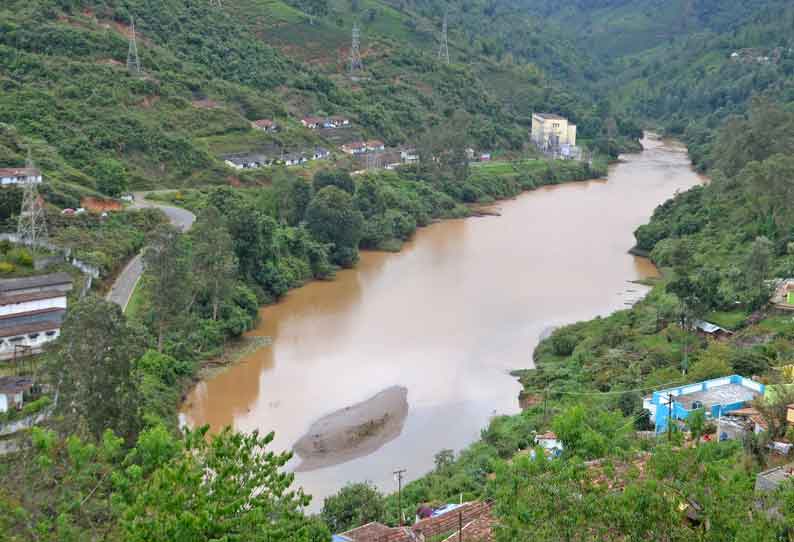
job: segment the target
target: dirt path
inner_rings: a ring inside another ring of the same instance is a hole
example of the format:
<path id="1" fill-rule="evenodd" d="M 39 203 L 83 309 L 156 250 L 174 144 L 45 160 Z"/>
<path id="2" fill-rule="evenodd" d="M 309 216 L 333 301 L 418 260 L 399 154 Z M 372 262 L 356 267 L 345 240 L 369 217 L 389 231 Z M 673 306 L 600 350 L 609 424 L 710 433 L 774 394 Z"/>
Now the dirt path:
<path id="1" fill-rule="evenodd" d="M 124 312 L 128 304 L 138 282 L 143 272 L 143 250 L 131 259 L 119 274 L 106 296 L 107 300 L 118 304 Z M 146 200 L 146 196 L 155 192 L 136 192 L 134 196 L 132 207 L 137 209 L 148 208 L 159 208 L 164 212 L 174 226 L 185 232 L 191 228 L 195 220 L 195 215 L 185 209 Z"/>

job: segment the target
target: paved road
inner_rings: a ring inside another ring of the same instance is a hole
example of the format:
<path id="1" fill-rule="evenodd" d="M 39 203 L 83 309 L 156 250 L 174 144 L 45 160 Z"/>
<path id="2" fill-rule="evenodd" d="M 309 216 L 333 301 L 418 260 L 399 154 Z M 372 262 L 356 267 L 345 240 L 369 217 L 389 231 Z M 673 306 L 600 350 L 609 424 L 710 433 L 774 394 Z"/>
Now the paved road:
<path id="1" fill-rule="evenodd" d="M 142 258 L 143 250 L 127 264 L 118 276 L 108 293 L 106 299 L 115 303 L 125 310 L 135 288 L 143 272 L 143 262 Z M 174 226 L 184 232 L 189 230 L 195 221 L 195 215 L 184 209 L 154 202 L 145 199 L 147 195 L 154 192 L 136 192 L 134 196 L 133 208 L 159 208 L 164 212 Z"/>

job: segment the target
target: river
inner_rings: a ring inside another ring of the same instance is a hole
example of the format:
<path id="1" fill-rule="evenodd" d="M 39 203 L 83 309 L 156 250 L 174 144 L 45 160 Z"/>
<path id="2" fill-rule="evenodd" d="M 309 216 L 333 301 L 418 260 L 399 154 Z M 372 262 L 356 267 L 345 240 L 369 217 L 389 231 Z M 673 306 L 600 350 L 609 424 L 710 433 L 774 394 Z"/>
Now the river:
<path id="1" fill-rule="evenodd" d="M 365 399 L 395 384 L 407 388 L 408 413 L 401 434 L 371 454 L 333 466 L 296 473 L 296 481 L 315 497 L 313 510 L 348 481 L 372 481 L 385 491 L 395 490 L 392 471 L 404 467 L 410 480 L 432 469 L 434 454 L 445 447 L 458 451 L 476 439 L 494 414 L 518 413 L 519 384 L 507 372 L 532 366 L 532 351 L 547 328 L 610 313 L 636 300 L 645 290 L 629 281 L 656 275 L 656 268 L 646 260 L 629 255 L 634 228 L 647 221 L 654 208 L 675 193 L 702 181 L 691 168 L 684 147 L 646 138 L 644 152 L 625 156 L 609 170 L 608 179 L 545 187 L 497 204 L 501 216 L 444 221 L 420 230 L 400 253 L 365 252 L 355 270 L 341 271 L 333 282 L 315 282 L 289 293 L 281 303 L 261 309 L 262 324 L 251 334 L 272 337 L 273 342 L 227 370 L 196 386 L 185 402 L 181 416 L 189 425 L 210 424 L 214 432 L 229 424 L 240 430 L 276 431 L 274 448 L 290 449 L 316 419 Z"/>

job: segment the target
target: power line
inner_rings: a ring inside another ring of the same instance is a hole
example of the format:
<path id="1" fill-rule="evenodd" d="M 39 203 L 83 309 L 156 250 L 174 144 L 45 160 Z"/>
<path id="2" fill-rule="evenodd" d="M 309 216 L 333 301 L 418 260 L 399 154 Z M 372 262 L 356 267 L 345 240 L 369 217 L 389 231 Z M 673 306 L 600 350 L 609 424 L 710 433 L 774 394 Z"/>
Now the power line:
<path id="1" fill-rule="evenodd" d="M 552 390 L 547 388 L 530 390 L 526 389 L 524 391 L 528 393 L 551 393 L 567 395 L 588 396 L 593 396 L 616 395 L 633 392 L 637 392 L 650 390 L 663 389 L 669 386 L 679 384 L 679 381 L 672 381 L 667 383 L 653 386 L 615 391 L 597 392 L 579 392 L 559 390 Z"/>

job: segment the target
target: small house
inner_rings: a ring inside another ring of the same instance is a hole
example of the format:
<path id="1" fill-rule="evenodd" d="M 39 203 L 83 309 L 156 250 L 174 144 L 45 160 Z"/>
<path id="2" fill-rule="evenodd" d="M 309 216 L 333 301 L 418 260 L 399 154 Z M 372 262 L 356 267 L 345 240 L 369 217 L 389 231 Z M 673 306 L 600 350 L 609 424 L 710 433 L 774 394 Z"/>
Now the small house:
<path id="1" fill-rule="evenodd" d="M 330 153 L 327 149 L 320 147 L 316 147 L 312 154 L 312 160 L 319 160 L 326 159 L 330 157 Z"/>
<path id="2" fill-rule="evenodd" d="M 283 161 L 286 166 L 292 166 L 299 165 L 304 163 L 308 160 L 303 154 L 299 153 L 290 153 L 283 156 Z"/>
<path id="3" fill-rule="evenodd" d="M 701 320 L 695 320 L 694 325 L 697 332 L 704 336 L 712 338 L 717 340 L 721 340 L 729 337 L 733 332 L 715 324 Z"/>
<path id="4" fill-rule="evenodd" d="M 249 169 L 255 169 L 266 166 L 271 165 L 272 161 L 262 154 L 237 154 L 233 155 L 228 155 L 224 157 L 224 163 L 228 166 L 238 170 Z"/>
<path id="5" fill-rule="evenodd" d="M 267 119 L 261 119 L 253 122 L 252 124 L 253 128 L 261 130 L 270 133 L 274 133 L 278 131 L 278 126 L 273 120 Z"/>
<path id="6" fill-rule="evenodd" d="M 42 175 L 39 169 L 31 168 L 2 168 L 0 171 L 0 185 L 5 186 L 12 185 L 29 184 L 33 183 L 37 184 L 42 182 Z"/>
<path id="7" fill-rule="evenodd" d="M 317 129 L 321 127 L 324 123 L 324 119 L 318 117 L 308 116 L 310 117 L 305 117 L 301 120 L 301 124 L 305 127 L 311 129 Z"/>
<path id="8" fill-rule="evenodd" d="M 782 483 L 791 483 L 794 479 L 794 463 L 776 467 L 759 473 L 756 478 L 755 492 L 771 492 L 776 490 Z"/>
<path id="9" fill-rule="evenodd" d="M 535 436 L 535 444 L 543 449 L 545 454 L 553 457 L 557 457 L 561 455 L 564 448 L 562 443 L 558 438 L 556 434 L 552 432 L 546 432 Z"/>
<path id="10" fill-rule="evenodd" d="M 0 378 L 0 413 L 4 413 L 12 409 L 22 409 L 24 398 L 25 393 L 29 392 L 33 385 L 33 380 L 26 377 L 4 376 Z"/>
<path id="11" fill-rule="evenodd" d="M 479 161 L 482 162 L 487 162 L 491 160 L 491 153 L 481 153 L 479 156 Z"/>
<path id="12" fill-rule="evenodd" d="M 405 148 L 400 151 L 400 158 L 403 164 L 407 164 L 416 162 L 419 158 L 415 148 Z"/>

